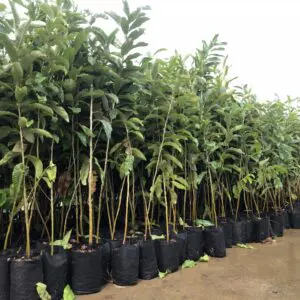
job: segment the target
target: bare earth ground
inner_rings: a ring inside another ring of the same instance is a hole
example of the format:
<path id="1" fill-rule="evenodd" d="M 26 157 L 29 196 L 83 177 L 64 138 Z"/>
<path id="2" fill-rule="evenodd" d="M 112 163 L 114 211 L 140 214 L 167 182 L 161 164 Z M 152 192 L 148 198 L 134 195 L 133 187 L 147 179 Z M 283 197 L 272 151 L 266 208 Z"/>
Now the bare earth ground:
<path id="1" fill-rule="evenodd" d="M 227 249 L 227 257 L 221 259 L 211 258 L 208 263 L 200 263 L 194 268 L 181 270 L 175 273 L 169 275 L 163 279 L 154 279 L 150 281 L 140 281 L 136 286 L 121 288 L 111 284 L 107 285 L 99 294 L 78 297 L 79 300 L 116 300 L 120 299 L 125 300 L 162 300 L 166 299 L 177 300 L 199 300 L 203 299 L 208 300 L 232 300 L 237 299 L 248 300 L 258 299 L 269 300 L 281 299 L 295 300 L 300 300 L 300 230 L 294 230 L 290 229 L 285 232 L 285 236 L 276 240 L 273 244 L 252 244 L 256 249 L 245 249 L 237 248 Z"/>

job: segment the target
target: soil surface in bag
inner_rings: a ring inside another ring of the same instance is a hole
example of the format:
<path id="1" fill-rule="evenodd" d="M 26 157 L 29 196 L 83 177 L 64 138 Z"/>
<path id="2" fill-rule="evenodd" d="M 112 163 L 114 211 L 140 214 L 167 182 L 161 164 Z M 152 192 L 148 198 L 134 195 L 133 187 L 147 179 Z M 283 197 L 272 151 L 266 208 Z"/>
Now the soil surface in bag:
<path id="1" fill-rule="evenodd" d="M 198 261 L 200 257 L 204 255 L 204 240 L 203 229 L 200 227 L 188 227 L 186 228 L 187 236 L 187 253 L 186 258 L 191 260 Z"/>
<path id="2" fill-rule="evenodd" d="M 8 260 L 9 256 L 7 252 L 3 253 L 4 252 L 0 252 L 0 300 L 9 300 L 9 265 Z"/>
<path id="3" fill-rule="evenodd" d="M 50 253 L 50 249 L 46 249 L 43 253 L 42 257 L 44 277 L 44 281 L 47 286 L 47 290 L 51 296 L 51 300 L 61 300 L 63 296 L 64 289 L 67 284 L 67 280 L 68 270 L 69 265 L 68 256 L 65 250 L 61 247 L 55 247 L 54 255 L 52 256 Z"/>
<path id="4" fill-rule="evenodd" d="M 145 240 L 147 241 L 142 241 L 140 244 L 139 257 L 139 277 L 140 279 L 149 280 L 154 278 L 158 276 L 158 270 L 156 257 L 155 252 L 154 242 L 151 240 Z"/>
<path id="5" fill-rule="evenodd" d="M 278 215 L 272 215 L 270 219 L 272 228 L 274 235 L 278 237 L 282 237 L 284 233 L 284 227 L 285 219 L 284 214 L 280 214 Z"/>
<path id="6" fill-rule="evenodd" d="M 95 293 L 100 291 L 102 284 L 102 258 L 101 247 L 97 247 L 92 249 L 83 249 L 85 250 L 77 249 L 72 249 L 72 267 L 71 269 L 72 273 L 72 289 L 75 294 L 90 294 Z"/>
<path id="7" fill-rule="evenodd" d="M 164 272 L 168 271 L 173 272 L 177 271 L 179 267 L 179 249 L 177 241 L 173 239 L 169 241 L 169 243 L 165 240 L 161 239 L 163 240 L 155 240 L 155 249 L 158 267 L 158 268 L 160 272 Z"/>
<path id="8" fill-rule="evenodd" d="M 225 244 L 226 248 L 232 248 L 232 222 L 223 221 L 219 224 L 223 231 L 225 240 Z"/>
<path id="9" fill-rule="evenodd" d="M 13 258 L 10 263 L 10 300 L 36 300 L 40 299 L 37 293 L 36 288 L 36 283 L 43 282 L 43 272 L 42 261 L 40 257 L 34 257 L 30 259 L 22 258 Z"/>
<path id="10" fill-rule="evenodd" d="M 226 255 L 226 251 L 224 234 L 222 229 L 223 228 L 211 226 L 213 227 L 209 227 L 205 228 L 204 234 L 205 238 L 205 251 L 209 256 L 216 257 L 225 257 Z"/>
<path id="11" fill-rule="evenodd" d="M 298 208 L 293 211 L 292 211 L 290 216 L 291 218 L 291 227 L 295 229 L 300 229 L 300 211 Z"/>
<path id="12" fill-rule="evenodd" d="M 132 285 L 137 283 L 139 274 L 139 247 L 140 246 L 136 245 L 125 244 L 120 247 L 112 250 L 112 274 L 113 282 L 117 285 L 123 286 L 127 286 Z"/>
<path id="13" fill-rule="evenodd" d="M 180 232 L 180 233 L 172 235 L 172 239 L 173 237 L 176 241 L 177 239 L 178 245 L 179 263 L 180 265 L 186 260 L 187 254 L 187 233 L 185 232 Z"/>
<path id="14" fill-rule="evenodd" d="M 290 222 L 290 218 L 289 214 L 287 210 L 285 210 L 284 215 L 284 225 L 285 229 L 290 229 L 291 227 Z"/>
<path id="15" fill-rule="evenodd" d="M 254 219 L 253 223 L 254 225 L 254 240 L 257 242 L 261 242 L 263 241 L 270 236 L 270 225 L 269 227 L 270 222 L 269 217 L 264 217 L 260 219 L 257 219 L 259 218 Z"/>

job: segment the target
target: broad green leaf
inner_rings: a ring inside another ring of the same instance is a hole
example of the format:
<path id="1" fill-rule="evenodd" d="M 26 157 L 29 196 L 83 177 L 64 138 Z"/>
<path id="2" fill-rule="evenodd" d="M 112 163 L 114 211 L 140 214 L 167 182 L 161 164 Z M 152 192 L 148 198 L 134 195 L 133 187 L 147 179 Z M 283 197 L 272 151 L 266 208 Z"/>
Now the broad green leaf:
<path id="1" fill-rule="evenodd" d="M 166 272 L 159 272 L 159 278 L 162 279 L 166 277 L 170 272 L 168 269 Z"/>
<path id="2" fill-rule="evenodd" d="M 18 103 L 22 102 L 23 99 L 27 96 L 28 92 L 27 87 L 25 86 L 22 87 L 16 86 L 15 91 L 15 97 Z"/>
<path id="3" fill-rule="evenodd" d="M 151 238 L 152 240 L 165 239 L 165 235 L 161 234 L 163 235 L 157 236 L 159 235 L 151 235 Z"/>
<path id="4" fill-rule="evenodd" d="M 11 112 L 7 111 L 0 111 L 0 117 L 13 117 L 18 118 L 18 115 L 15 114 Z"/>
<path id="5" fill-rule="evenodd" d="M 186 186 L 183 185 L 175 181 L 172 181 L 172 184 L 177 188 L 182 190 L 186 190 Z"/>
<path id="6" fill-rule="evenodd" d="M 13 131 L 11 127 L 7 126 L 0 126 L 0 139 L 2 139 L 6 137 Z"/>
<path id="7" fill-rule="evenodd" d="M 145 156 L 140 150 L 136 148 L 132 148 L 132 152 L 133 156 L 134 156 L 141 159 L 141 160 L 145 160 L 146 162 L 146 158 Z"/>
<path id="8" fill-rule="evenodd" d="M 43 165 L 42 161 L 38 158 L 34 156 L 31 155 L 27 155 L 26 157 L 33 165 L 35 169 L 35 178 L 37 179 L 41 179 L 43 174 Z"/>
<path id="9" fill-rule="evenodd" d="M 68 284 L 64 289 L 63 296 L 63 300 L 75 300 L 76 298 L 76 297 L 73 292 L 70 286 Z"/>
<path id="10" fill-rule="evenodd" d="M 24 167 L 22 163 L 18 163 L 14 168 L 12 174 L 12 184 L 10 189 L 11 193 L 11 195 L 15 200 L 19 195 L 21 190 L 22 182 L 23 184 L 24 172 Z"/>
<path id="11" fill-rule="evenodd" d="M 137 18 L 131 25 L 129 29 L 131 31 L 139 27 L 143 24 L 149 20 L 149 18 L 147 17 L 140 16 L 142 17 Z"/>
<path id="12" fill-rule="evenodd" d="M 129 175 L 132 170 L 133 170 L 134 156 L 131 155 L 127 155 L 125 161 L 121 164 L 120 169 L 120 177 L 123 178 Z"/>
<path id="13" fill-rule="evenodd" d="M 23 78 L 23 69 L 20 63 L 18 62 L 14 62 L 12 65 L 11 71 L 14 81 L 14 83 L 19 84 L 22 82 Z"/>
<path id="14" fill-rule="evenodd" d="M 102 123 L 107 139 L 110 140 L 111 138 L 112 128 L 111 123 L 103 119 L 99 121 Z"/>
<path id="15" fill-rule="evenodd" d="M 63 238 L 63 240 L 62 240 L 64 245 L 67 245 L 68 244 L 71 237 L 72 232 L 72 228 L 71 230 L 69 230 Z"/>
<path id="16" fill-rule="evenodd" d="M 183 169 L 183 166 L 181 162 L 174 156 L 168 153 L 164 153 L 163 156 L 165 159 L 169 160 L 175 164 L 175 165 L 181 169 Z"/>
<path id="17" fill-rule="evenodd" d="M 67 122 L 69 122 L 69 116 L 65 109 L 61 106 L 54 106 L 53 108 L 54 112 L 64 119 Z"/>
<path id="18" fill-rule="evenodd" d="M 18 58 L 18 54 L 17 50 L 13 44 L 13 43 L 4 33 L 0 32 L 0 44 L 3 44 L 7 53 L 12 61 L 16 61 Z"/>
<path id="19" fill-rule="evenodd" d="M 89 32 L 86 30 L 81 30 L 77 35 L 75 40 L 74 43 L 75 54 L 77 53 L 85 41 L 87 40 Z"/>
<path id="20" fill-rule="evenodd" d="M 50 133 L 46 130 L 38 128 L 34 128 L 30 129 L 30 132 L 39 136 L 52 139 L 53 137 L 51 133 Z"/>
<path id="21" fill-rule="evenodd" d="M 197 226 L 203 226 L 205 227 L 211 226 L 215 225 L 211 222 L 207 220 L 199 219 L 197 219 L 195 223 L 196 223 Z"/>
<path id="22" fill-rule="evenodd" d="M 94 158 L 95 164 L 97 168 L 100 178 L 100 179 L 103 184 L 104 180 L 104 175 L 105 177 L 104 171 L 100 165 L 98 160 L 95 156 Z"/>
<path id="23" fill-rule="evenodd" d="M 176 150 L 181 153 L 182 151 L 182 147 L 179 145 L 173 142 L 164 142 L 163 147 L 170 147 Z"/>
<path id="24" fill-rule="evenodd" d="M 36 284 L 36 289 L 39 296 L 41 300 L 51 300 L 51 297 L 47 290 L 47 285 L 43 283 L 39 282 L 37 283 Z"/>
<path id="25" fill-rule="evenodd" d="M 6 7 L 7 6 L 3 3 L 0 3 L 0 12 L 5 11 Z"/>
<path id="26" fill-rule="evenodd" d="M 86 136 L 91 137 L 95 137 L 95 134 L 87 127 L 85 125 L 79 124 L 79 125 L 83 131 Z"/>
<path id="27" fill-rule="evenodd" d="M 87 137 L 84 133 L 80 132 L 76 132 L 77 135 L 82 144 L 86 147 L 87 145 Z"/>
<path id="28" fill-rule="evenodd" d="M 250 249 L 254 249 L 254 247 L 250 245 L 239 243 L 238 242 L 236 246 L 240 248 Z"/>
<path id="29" fill-rule="evenodd" d="M 47 167 L 45 171 L 47 175 L 48 180 L 49 178 L 50 183 L 54 183 L 56 179 L 57 175 L 57 166 L 52 162 L 51 161 L 48 167 Z"/>
<path id="30" fill-rule="evenodd" d="M 82 164 L 80 171 L 80 177 L 82 185 L 87 185 L 87 181 L 89 172 L 89 161 L 88 157 L 85 157 L 85 158 Z"/>
<path id="31" fill-rule="evenodd" d="M 185 260 L 182 265 L 182 269 L 187 268 L 192 268 L 196 266 L 196 262 L 192 260 Z"/>
<path id="32" fill-rule="evenodd" d="M 208 262 L 209 260 L 209 256 L 205 254 L 204 256 L 200 257 L 199 261 L 202 262 Z"/>
<path id="33" fill-rule="evenodd" d="M 39 103 L 34 103 L 30 105 L 32 106 L 30 107 L 32 107 L 41 111 L 46 115 L 49 116 L 53 116 L 53 112 L 54 113 L 52 109 L 52 108 L 49 107 L 49 106 Z"/>

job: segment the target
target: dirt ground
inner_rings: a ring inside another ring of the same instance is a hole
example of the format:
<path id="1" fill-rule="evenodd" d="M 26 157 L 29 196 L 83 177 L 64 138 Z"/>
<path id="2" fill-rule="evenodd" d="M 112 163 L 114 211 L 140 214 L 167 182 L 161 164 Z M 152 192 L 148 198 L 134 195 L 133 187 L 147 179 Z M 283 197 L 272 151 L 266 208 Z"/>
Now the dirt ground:
<path id="1" fill-rule="evenodd" d="M 300 230 L 287 230 L 283 238 L 279 238 L 272 244 L 252 244 L 256 249 L 245 249 L 237 248 L 227 249 L 227 257 L 220 259 L 211 258 L 208 263 L 200 263 L 194 268 L 181 270 L 175 273 L 169 275 L 163 279 L 154 279 L 150 281 L 140 281 L 136 286 L 120 288 L 112 284 L 107 285 L 99 294 L 78 297 L 79 300 L 116 300 L 120 299 L 125 300 L 162 300 L 166 299 L 177 300 L 199 300 L 203 299 L 208 300 L 229 300 L 239 299 L 246 300 L 261 299 L 265 300 L 270 299 L 274 300 L 279 299 L 300 300 Z"/>

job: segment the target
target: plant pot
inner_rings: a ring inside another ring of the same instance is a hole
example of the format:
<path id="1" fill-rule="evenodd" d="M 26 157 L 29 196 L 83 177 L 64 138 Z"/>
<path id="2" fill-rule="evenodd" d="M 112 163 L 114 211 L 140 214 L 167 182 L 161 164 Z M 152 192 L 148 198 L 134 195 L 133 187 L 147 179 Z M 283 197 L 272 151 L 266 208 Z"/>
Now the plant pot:
<path id="1" fill-rule="evenodd" d="M 225 240 L 225 244 L 226 248 L 232 248 L 232 222 L 223 221 L 219 224 L 223 231 Z"/>
<path id="2" fill-rule="evenodd" d="M 102 252 L 101 250 L 102 256 L 101 260 L 102 262 L 102 284 L 105 284 L 110 281 L 111 277 L 110 275 L 111 271 L 111 244 L 108 242 L 104 242 L 101 247 L 102 247 Z"/>
<path id="3" fill-rule="evenodd" d="M 69 265 L 68 256 L 65 250 L 61 247 L 55 247 L 54 255 L 52 256 L 49 249 L 44 251 L 42 257 L 44 277 L 44 281 L 47 286 L 47 290 L 51 296 L 51 300 L 58 300 L 62 299 L 63 295 L 64 289 L 67 284 L 68 269 Z"/>
<path id="4" fill-rule="evenodd" d="M 289 213 L 286 209 L 284 212 L 284 225 L 285 229 L 289 229 L 291 228 L 290 219 Z"/>
<path id="5" fill-rule="evenodd" d="M 36 284 L 39 282 L 43 282 L 43 270 L 41 257 L 37 256 L 29 259 L 25 258 L 13 258 L 10 263 L 10 300 L 36 300 L 40 299 L 37 293 L 36 288 Z"/>
<path id="6" fill-rule="evenodd" d="M 295 209 L 291 212 L 290 216 L 291 224 L 291 228 L 296 229 L 300 229 L 300 213 L 299 209 Z"/>
<path id="7" fill-rule="evenodd" d="M 158 276 L 158 272 L 157 261 L 156 257 L 155 252 L 154 242 L 151 240 L 145 240 L 147 241 L 142 241 L 140 244 L 139 257 L 139 278 L 145 280 L 150 280 Z"/>
<path id="8" fill-rule="evenodd" d="M 136 284 L 138 280 L 139 272 L 139 246 L 137 245 L 123 244 L 120 248 L 115 248 L 112 252 L 112 275 L 113 281 L 116 285 L 123 286 L 127 286 Z"/>
<path id="9" fill-rule="evenodd" d="M 200 227 L 186 227 L 187 237 L 187 253 L 186 258 L 190 260 L 198 261 L 200 257 L 204 255 L 204 240 L 203 229 Z"/>
<path id="10" fill-rule="evenodd" d="M 254 241 L 259 242 L 261 242 L 268 238 L 270 235 L 270 231 L 269 224 L 270 222 L 269 217 L 264 217 L 262 218 L 258 218 L 254 219 L 253 224 L 254 228 L 253 226 Z"/>
<path id="11" fill-rule="evenodd" d="M 216 257 L 225 257 L 226 255 L 225 239 L 223 229 L 219 227 L 210 226 L 212 227 L 206 227 L 204 232 L 205 240 L 205 251 L 209 256 Z"/>
<path id="12" fill-rule="evenodd" d="M 9 256 L 7 252 L 3 253 L 2 251 L 0 254 L 0 300 L 7 300 L 11 299 L 9 297 L 9 264 L 8 260 Z"/>
<path id="13" fill-rule="evenodd" d="M 164 272 L 168 271 L 173 272 L 177 271 L 179 267 L 179 250 L 178 243 L 177 241 L 173 239 L 168 242 L 165 240 L 161 239 L 159 240 L 155 240 L 155 249 L 158 267 L 158 268 L 160 272 Z"/>
<path id="14" fill-rule="evenodd" d="M 274 235 L 278 237 L 282 237 L 284 233 L 284 230 L 285 218 L 284 214 L 279 214 L 277 215 L 271 215 L 270 219 L 272 228 Z"/>
<path id="15" fill-rule="evenodd" d="M 243 243 L 243 222 L 241 221 L 233 221 L 232 224 L 232 244 L 235 245 L 241 243 Z"/>
<path id="16" fill-rule="evenodd" d="M 253 242 L 253 223 L 252 219 L 247 218 L 243 220 L 244 230 L 244 234 L 243 241 L 241 242 L 246 243 Z"/>
<path id="17" fill-rule="evenodd" d="M 178 243 L 179 263 L 180 265 L 186 260 L 187 250 L 187 234 L 186 232 L 182 232 L 175 235 L 172 238 L 176 239 Z"/>
<path id="18" fill-rule="evenodd" d="M 96 293 L 100 291 L 102 284 L 102 264 L 101 260 L 102 258 L 101 247 L 96 247 L 83 250 L 79 249 L 72 249 L 71 254 L 72 252 L 72 289 L 75 294 L 79 295 Z"/>

